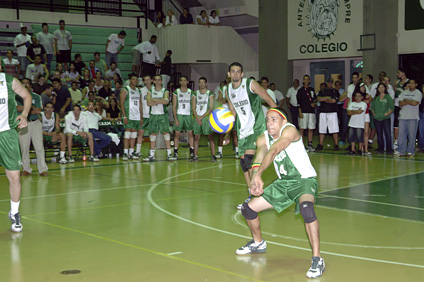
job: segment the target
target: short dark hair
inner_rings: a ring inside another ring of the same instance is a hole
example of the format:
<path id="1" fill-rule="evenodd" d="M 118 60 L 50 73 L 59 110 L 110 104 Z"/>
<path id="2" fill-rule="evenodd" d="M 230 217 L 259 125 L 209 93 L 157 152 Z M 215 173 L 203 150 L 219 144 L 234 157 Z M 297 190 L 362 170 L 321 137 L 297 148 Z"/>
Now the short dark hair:
<path id="1" fill-rule="evenodd" d="M 129 73 L 129 79 L 133 79 L 131 78 L 134 77 L 138 78 L 136 74 L 135 73 L 131 73 L 130 75 Z"/>
<path id="2" fill-rule="evenodd" d="M 242 74 L 243 72 L 243 67 L 240 63 L 236 62 L 234 62 L 231 64 L 230 65 L 228 69 L 229 73 L 230 72 L 232 67 L 235 66 L 240 67 L 241 69 Z"/>
<path id="3" fill-rule="evenodd" d="M 202 76 L 202 77 L 199 78 L 199 82 L 200 80 L 204 80 L 206 84 L 207 82 L 207 78 Z"/>
<path id="4" fill-rule="evenodd" d="M 342 81 L 339 80 L 335 81 L 335 85 L 338 84 L 342 85 L 341 84 L 341 82 Z"/>
<path id="5" fill-rule="evenodd" d="M 188 77 L 184 75 L 182 76 L 181 76 L 179 80 L 182 80 L 180 79 L 184 78 L 188 81 L 189 81 Z"/>
<path id="6" fill-rule="evenodd" d="M 79 108 L 80 112 L 81 110 L 81 106 L 77 104 L 76 103 L 73 107 L 74 110 L 75 107 Z"/>
<path id="7" fill-rule="evenodd" d="M 44 107 L 45 107 L 49 104 L 51 104 L 54 108 L 54 104 L 51 102 L 49 101 L 45 103 Z"/>
<path id="8" fill-rule="evenodd" d="M 92 78 L 91 80 L 90 78 L 89 83 L 95 83 L 95 82 Z"/>
<path id="9" fill-rule="evenodd" d="M 295 80 L 292 82 L 296 82 L 296 80 L 299 84 L 299 80 L 298 79 L 294 79 Z"/>
<path id="10" fill-rule="evenodd" d="M 42 27 L 47 26 L 48 26 L 48 24 L 44 22 L 43 24 L 42 22 Z"/>
<path id="11" fill-rule="evenodd" d="M 156 35 L 152 35 L 150 39 L 154 39 L 153 38 L 157 39 L 157 36 Z"/>
<path id="12" fill-rule="evenodd" d="M 100 53 L 98 52 L 94 52 L 94 56 L 96 56 L 98 54 L 100 57 Z"/>
<path id="13" fill-rule="evenodd" d="M 169 53 L 169 55 L 172 55 L 173 51 L 172 53 L 172 50 L 167 50 L 167 53 Z"/>
<path id="14" fill-rule="evenodd" d="M 22 78 L 21 82 L 25 81 L 23 80 L 29 80 L 27 81 L 31 82 L 31 79 L 25 77 L 23 78 Z"/>
<path id="15" fill-rule="evenodd" d="M 325 86 L 327 86 L 327 84 L 323 82 L 321 84 L 320 82 L 320 87 L 324 85 Z"/>
<path id="16" fill-rule="evenodd" d="M 93 62 L 95 63 L 95 60 L 90 60 L 90 63 Z"/>
<path id="17" fill-rule="evenodd" d="M 97 93 L 94 91 L 90 91 L 89 90 L 88 95 L 93 94 L 95 95 Z"/>
<path id="18" fill-rule="evenodd" d="M 211 17 L 213 13 L 217 13 L 216 10 L 212 10 L 210 13 Z"/>
<path id="19" fill-rule="evenodd" d="M 72 81 L 71 85 L 76 84 L 78 83 L 74 81 Z"/>
<path id="20" fill-rule="evenodd" d="M 310 78 L 311 77 L 307 74 L 306 74 L 302 77 L 304 78 L 306 77 Z"/>
<path id="21" fill-rule="evenodd" d="M 407 73 L 405 68 L 401 67 L 399 68 L 398 69 L 398 70 L 404 73 L 405 73 L 406 76 L 406 72 Z"/>
<path id="22" fill-rule="evenodd" d="M 150 77 L 152 80 L 152 76 L 149 74 L 145 74 L 145 76 L 144 74 L 142 78 L 144 79 L 146 77 Z"/>
<path id="23" fill-rule="evenodd" d="M 65 21 L 64 20 L 60 20 L 59 23 L 60 25 L 61 23 L 65 24 Z"/>
<path id="24" fill-rule="evenodd" d="M 275 86 L 275 83 L 270 83 L 270 86 Z"/>
<path id="25" fill-rule="evenodd" d="M 52 84 L 53 82 L 57 82 L 61 84 L 62 84 L 61 80 L 59 78 L 55 78 L 52 80 Z"/>
<path id="26" fill-rule="evenodd" d="M 353 77 L 355 75 L 359 77 L 359 73 L 357 72 L 353 72 L 352 75 Z"/>
<path id="27" fill-rule="evenodd" d="M 368 77 L 369 77 L 370 80 L 373 81 L 373 76 L 370 74 L 365 75 Z"/>
<path id="28" fill-rule="evenodd" d="M 268 77 L 263 77 L 262 76 L 261 81 L 264 80 L 268 82 L 269 82 L 269 81 Z"/>
<path id="29" fill-rule="evenodd" d="M 123 35 L 126 36 L 127 35 L 125 31 L 123 29 L 119 34 L 119 35 Z"/>
<path id="30" fill-rule="evenodd" d="M 114 64 L 117 65 L 117 63 L 115 62 L 111 62 L 110 65 Z"/>
<path id="31" fill-rule="evenodd" d="M 49 84 L 46 85 L 47 89 L 52 88 L 53 88 L 53 85 L 49 83 Z"/>
<path id="32" fill-rule="evenodd" d="M 21 31 L 25 29 L 26 31 L 27 29 L 27 27 L 26 26 L 22 26 L 20 30 L 21 30 Z"/>
<path id="33" fill-rule="evenodd" d="M 81 54 L 77 53 L 79 54 L 75 54 L 74 58 L 75 60 L 80 57 L 82 57 Z"/>
<path id="34" fill-rule="evenodd" d="M 38 54 L 34 56 L 34 58 L 38 57 L 42 58 L 43 57 L 39 54 Z"/>

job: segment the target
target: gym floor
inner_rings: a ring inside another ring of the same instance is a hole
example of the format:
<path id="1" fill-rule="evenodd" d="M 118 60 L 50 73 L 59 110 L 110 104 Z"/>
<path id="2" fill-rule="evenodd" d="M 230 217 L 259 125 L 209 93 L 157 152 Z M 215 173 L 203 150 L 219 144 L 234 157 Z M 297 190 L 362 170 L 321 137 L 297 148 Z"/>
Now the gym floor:
<path id="1" fill-rule="evenodd" d="M 187 148 L 180 148 L 180 160 L 170 163 L 165 161 L 165 150 L 158 151 L 156 163 L 144 163 L 140 161 L 121 162 L 115 158 L 102 160 L 98 163 L 77 161 L 73 164 L 62 165 L 49 163 L 49 177 L 39 177 L 36 171 L 30 176 L 21 178 L 23 187 L 20 210 L 23 224 L 23 233 L 12 233 L 7 215 L 10 206 L 7 181 L 3 168 L 0 168 L 0 254 L 1 281 L 27 282 L 70 281 L 184 281 L 311 281 L 304 276 L 310 265 L 311 253 L 302 218 L 294 214 L 294 206 L 279 214 L 271 210 L 260 214 L 263 235 L 268 244 L 268 253 L 236 257 L 235 250 L 245 244 L 251 237 L 244 218 L 236 208 L 248 195 L 241 169 L 229 146 L 224 149 L 224 158 L 215 163 L 210 162 L 209 148 L 201 147 L 198 162 L 189 164 Z M 365 157 L 345 155 L 343 151 L 335 152 L 325 150 L 319 153 L 311 153 L 310 158 L 317 172 L 320 189 L 316 210 L 320 222 L 321 254 L 326 263 L 326 270 L 322 277 L 313 281 L 422 281 L 424 274 L 424 190 L 421 185 L 424 181 L 424 158 L 418 155 L 415 159 L 397 159 L 380 156 Z M 271 166 L 264 175 L 265 183 L 271 183 L 276 177 Z M 147 155 L 147 142 L 143 147 L 143 154 Z"/>

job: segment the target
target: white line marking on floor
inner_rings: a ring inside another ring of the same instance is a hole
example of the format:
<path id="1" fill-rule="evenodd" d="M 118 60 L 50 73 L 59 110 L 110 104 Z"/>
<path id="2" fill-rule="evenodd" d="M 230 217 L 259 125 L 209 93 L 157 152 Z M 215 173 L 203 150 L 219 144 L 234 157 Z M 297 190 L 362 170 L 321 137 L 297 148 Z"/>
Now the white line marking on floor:
<path id="1" fill-rule="evenodd" d="M 166 254 L 172 256 L 175 255 L 182 254 L 182 252 L 174 252 L 172 253 L 171 253 Z"/>
<path id="2" fill-rule="evenodd" d="M 385 197 L 388 195 L 374 194 L 363 194 L 363 196 L 370 197 Z"/>

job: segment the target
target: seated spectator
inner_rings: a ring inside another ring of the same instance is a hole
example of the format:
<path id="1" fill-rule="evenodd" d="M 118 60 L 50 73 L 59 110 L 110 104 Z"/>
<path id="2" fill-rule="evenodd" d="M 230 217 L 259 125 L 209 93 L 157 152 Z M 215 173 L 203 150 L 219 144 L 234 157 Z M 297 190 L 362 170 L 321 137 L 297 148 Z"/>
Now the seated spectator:
<path id="1" fill-rule="evenodd" d="M 178 25 L 178 22 L 172 10 L 170 8 L 167 12 L 167 14 L 168 14 L 166 18 L 164 27 Z"/>
<path id="2" fill-rule="evenodd" d="M 82 90 L 83 98 L 88 98 L 89 91 L 90 92 L 94 92 L 95 94 L 95 96 L 97 96 L 97 92 L 94 86 L 95 86 L 95 82 L 94 80 L 90 80 L 88 86 L 87 86 Z"/>
<path id="3" fill-rule="evenodd" d="M 3 71 L 6 73 L 18 78 L 21 69 L 20 65 L 19 60 L 13 58 L 13 51 L 9 49 L 8 51 L 7 49 L 6 59 L 5 57 L 2 61 L 5 69 Z"/>
<path id="4" fill-rule="evenodd" d="M 102 78 L 102 74 L 99 70 L 97 73 L 96 71 L 96 78 L 94 79 L 95 83 L 94 88 L 95 86 L 96 92 L 97 92 L 102 88 L 104 84 L 104 80 Z"/>
<path id="5" fill-rule="evenodd" d="M 351 150 L 349 151 L 349 155 L 354 155 L 358 153 L 358 155 L 362 155 L 364 140 L 365 116 L 367 107 L 366 103 L 362 101 L 364 96 L 359 92 L 355 92 L 354 97 L 354 101 L 349 103 L 347 111 L 348 115 L 351 116 L 348 126 L 349 126 L 349 141 L 351 144 Z M 356 150 L 356 143 L 360 143 L 359 144 L 358 152 Z"/>
<path id="6" fill-rule="evenodd" d="M 61 80 L 57 78 L 56 78 L 52 81 L 53 85 L 55 98 L 56 101 L 54 105 L 55 107 L 55 112 L 58 113 L 61 118 L 63 118 L 67 113 L 67 112 L 72 110 L 71 103 L 72 101 L 70 93 L 67 87 L 63 85 L 62 84 Z"/>
<path id="7" fill-rule="evenodd" d="M 156 14 L 156 16 L 155 20 L 153 24 L 158 28 L 160 28 L 164 26 L 165 24 L 165 17 L 164 17 L 162 12 L 160 11 L 159 10 Z"/>
<path id="8" fill-rule="evenodd" d="M 74 64 L 75 68 L 76 71 L 80 74 L 82 74 L 84 69 L 86 68 L 86 64 L 82 61 L 82 57 L 81 54 L 76 54 L 74 58 L 75 58 L 74 62 L 71 62 Z"/>
<path id="9" fill-rule="evenodd" d="M 110 86 L 110 81 L 105 79 L 103 87 L 98 91 L 98 96 L 102 97 L 102 98 L 106 99 L 110 96 L 113 95 L 113 92 Z"/>
<path id="10" fill-rule="evenodd" d="M 189 12 L 187 8 L 185 8 L 184 7 L 183 12 L 180 16 L 179 22 L 181 23 L 179 24 L 193 24 L 193 18 L 191 14 Z"/>
<path id="11" fill-rule="evenodd" d="M 116 86 L 116 84 L 119 80 L 121 83 L 121 87 L 122 85 L 122 79 L 120 74 L 116 73 L 115 73 L 113 77 L 113 80 L 111 81 L 112 85 L 112 88 L 115 88 Z"/>
<path id="12" fill-rule="evenodd" d="M 114 93 L 118 102 L 119 102 L 120 96 L 121 95 L 119 95 L 122 88 L 123 83 L 122 80 L 119 80 L 115 82 L 115 84 Z"/>
<path id="13" fill-rule="evenodd" d="M 95 102 L 97 97 L 97 93 L 94 91 L 89 91 L 87 95 L 88 97 L 83 99 L 82 103 L 81 101 L 81 106 L 85 107 L 86 108 L 88 107 L 88 103 L 91 102 Z"/>
<path id="14" fill-rule="evenodd" d="M 197 14 L 196 20 L 198 25 L 205 25 L 209 27 L 209 19 L 207 15 L 206 10 L 202 10 L 198 16 Z"/>
<path id="15" fill-rule="evenodd" d="M 89 70 L 91 79 L 94 79 L 96 76 L 96 74 L 99 70 L 100 72 L 99 68 L 96 67 L 96 64 L 94 60 L 90 60 L 89 65 Z"/>
<path id="16" fill-rule="evenodd" d="M 65 79 L 61 79 L 61 73 L 58 71 L 54 71 L 53 74 L 50 79 L 52 83 L 53 79 L 59 79 L 63 85 L 66 85 L 67 84 Z"/>
<path id="17" fill-rule="evenodd" d="M 49 84 L 46 84 L 46 89 L 42 92 L 40 96 L 41 96 L 42 100 L 43 107 L 49 102 L 53 104 L 53 106 L 56 102 L 56 97 L 57 96 L 53 95 L 53 85 Z"/>
<path id="18" fill-rule="evenodd" d="M 54 71 L 58 71 L 60 74 L 60 78 L 62 81 L 66 81 L 65 77 L 66 79 L 65 73 L 63 69 L 63 64 L 61 63 L 57 63 L 56 66 L 56 70 Z"/>
<path id="19" fill-rule="evenodd" d="M 121 119 L 121 115 L 120 110 L 118 106 L 118 103 L 116 98 L 111 98 L 109 101 L 109 107 L 106 111 L 107 115 L 107 119 L 111 120 L 112 121 L 120 121 Z"/>
<path id="20" fill-rule="evenodd" d="M 220 20 L 218 16 L 217 17 L 217 13 L 216 10 L 212 10 L 210 14 L 209 20 L 209 24 L 215 26 L 220 26 L 221 24 L 220 25 Z"/>
<path id="21" fill-rule="evenodd" d="M 108 69 L 108 66 L 107 66 L 105 61 L 104 60 L 100 58 L 100 54 L 99 52 L 95 52 L 94 55 L 95 67 L 98 68 L 101 73 L 101 74 L 105 74 Z"/>
<path id="22" fill-rule="evenodd" d="M 388 93 L 387 86 L 383 83 L 379 83 L 376 88 L 377 92 L 371 105 L 371 111 L 373 115 L 374 119 L 374 123 L 377 131 L 377 137 L 378 147 L 377 152 L 383 154 L 385 150 L 389 154 L 393 154 L 392 146 L 391 123 L 391 113 L 394 112 L 394 102 Z"/>
<path id="23" fill-rule="evenodd" d="M 116 62 L 111 62 L 110 67 L 110 69 L 106 72 L 105 77 L 107 79 L 114 79 L 115 74 L 119 74 L 120 77 L 121 73 L 121 72 L 117 66 Z"/>
<path id="24" fill-rule="evenodd" d="M 95 110 L 95 105 L 92 101 L 88 103 L 87 111 L 84 113 L 86 117 L 89 130 L 89 131 L 92 135 L 94 140 L 94 151 L 96 155 L 96 157 L 101 158 L 102 156 L 102 152 L 101 150 L 108 145 L 111 142 L 112 138 L 105 133 L 99 131 L 99 121 L 103 119 Z"/>
<path id="25" fill-rule="evenodd" d="M 82 99 L 82 92 L 78 89 L 78 85 L 77 82 L 73 81 L 71 84 L 71 88 L 69 90 L 71 97 L 73 106 L 81 103 Z"/>
<path id="26" fill-rule="evenodd" d="M 41 55 L 36 55 L 35 58 L 34 63 L 28 65 L 26 72 L 26 78 L 28 78 L 30 79 L 32 83 L 36 83 L 41 75 L 44 75 L 49 76 L 49 73 L 47 69 L 46 65 L 41 64 L 42 58 L 41 60 Z"/>
<path id="27" fill-rule="evenodd" d="M 34 93 L 41 95 L 45 90 L 48 86 L 48 84 L 46 82 L 46 76 L 43 74 L 38 77 L 38 81 L 37 82 L 32 84 L 32 88 Z M 43 105 L 44 107 L 44 104 Z"/>
<path id="28" fill-rule="evenodd" d="M 47 57 L 45 47 L 44 49 L 43 45 L 39 44 L 37 37 L 34 35 L 32 35 L 31 38 L 32 43 L 28 46 L 27 51 L 27 58 L 31 64 L 35 62 L 35 57 L 36 55 L 40 55 L 42 60 L 42 64 L 46 64 L 47 60 Z"/>
<path id="29" fill-rule="evenodd" d="M 80 87 L 78 88 L 83 89 L 89 85 L 90 80 L 92 80 L 91 76 L 90 75 L 90 70 L 88 69 L 84 69 L 82 74 L 82 78 L 81 76 L 79 82 Z"/>
<path id="30" fill-rule="evenodd" d="M 108 108 L 104 105 L 104 101 L 106 100 L 97 99 L 95 103 L 95 108 L 96 112 L 103 118 L 106 118 L 107 116 L 106 109 L 104 108 Z"/>
<path id="31" fill-rule="evenodd" d="M 58 163 L 63 164 L 69 163 L 68 162 L 65 157 L 66 149 L 66 141 L 64 133 L 60 132 L 60 126 L 59 115 L 53 112 L 54 106 L 52 102 L 47 102 L 44 107 L 44 111 L 41 112 L 42 124 L 43 137 L 45 142 L 49 142 L 53 144 L 60 142 L 60 157 Z"/>
<path id="32" fill-rule="evenodd" d="M 87 120 L 85 116 L 81 114 L 81 107 L 78 105 L 74 105 L 73 110 L 68 113 L 65 118 L 65 128 L 64 132 L 66 135 L 68 150 L 68 163 L 74 163 L 75 161 L 72 155 L 72 150 L 73 142 L 77 142 L 83 144 L 88 140 L 88 144 L 90 152 L 90 156 L 87 160 L 96 162 L 100 160 L 94 155 L 94 140 L 92 135 L 89 131 Z"/>
<path id="33" fill-rule="evenodd" d="M 69 69 L 65 74 L 65 79 L 69 86 L 73 82 L 78 82 L 80 78 L 80 74 L 76 71 L 75 65 L 72 63 L 69 64 Z"/>

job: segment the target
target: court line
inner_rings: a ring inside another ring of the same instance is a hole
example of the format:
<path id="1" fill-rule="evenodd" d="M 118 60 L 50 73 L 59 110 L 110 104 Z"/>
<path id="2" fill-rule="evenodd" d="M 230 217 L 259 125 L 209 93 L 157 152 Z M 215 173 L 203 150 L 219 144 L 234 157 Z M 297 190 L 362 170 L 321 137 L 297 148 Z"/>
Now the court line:
<path id="1" fill-rule="evenodd" d="M 34 219 L 27 217 L 22 217 L 27 220 L 42 224 L 53 227 L 77 233 L 98 239 L 110 242 L 124 246 L 144 251 L 153 254 L 167 258 L 194 265 L 198 266 L 223 273 L 242 278 L 254 281 L 265 282 L 264 280 L 260 280 L 233 272 L 221 269 L 208 265 L 185 259 L 149 249 L 139 246 L 128 243 L 123 242 L 98 235 L 67 227 L 46 222 L 39 220 Z M 0 213 L 5 214 L 9 214 L 5 212 L 0 211 Z"/>
<path id="2" fill-rule="evenodd" d="M 387 160 L 400 161 L 419 162 L 423 162 L 424 160 L 422 159 L 410 158 L 412 159 L 402 158 L 398 158 L 390 157 L 392 158 L 385 156 L 376 154 L 369 157 L 363 159 L 371 159 L 373 158 L 381 160 Z M 346 157 L 351 157 L 349 158 L 355 157 L 359 157 L 356 159 L 360 159 L 360 156 L 352 156 L 345 153 L 344 154 L 334 153 L 325 152 L 321 151 L 322 152 L 316 152 L 316 151 L 312 153 L 314 154 L 321 155 L 341 156 Z"/>
<path id="3" fill-rule="evenodd" d="M 168 177 L 156 183 L 149 189 L 147 193 L 147 197 L 151 205 L 160 211 L 173 217 L 191 224 L 207 229 L 221 233 L 250 240 L 252 238 L 247 236 L 239 234 L 216 228 L 199 223 L 177 215 L 166 210 L 158 205 L 153 199 L 152 194 L 155 189 L 159 186 L 161 182 L 167 181 L 171 179 L 195 172 L 209 169 L 211 167 L 188 171 L 187 172 Z M 350 255 L 331 252 L 324 251 L 320 251 L 321 253 L 341 257 L 362 260 L 367 261 L 383 263 L 397 265 L 406 266 L 424 269 L 424 265 L 419 265 L 399 262 L 368 258 Z M 311 252 L 311 248 L 306 248 L 285 244 L 280 243 L 271 241 L 267 241 L 268 244 L 273 244 L 279 246 L 295 249 Z"/>

